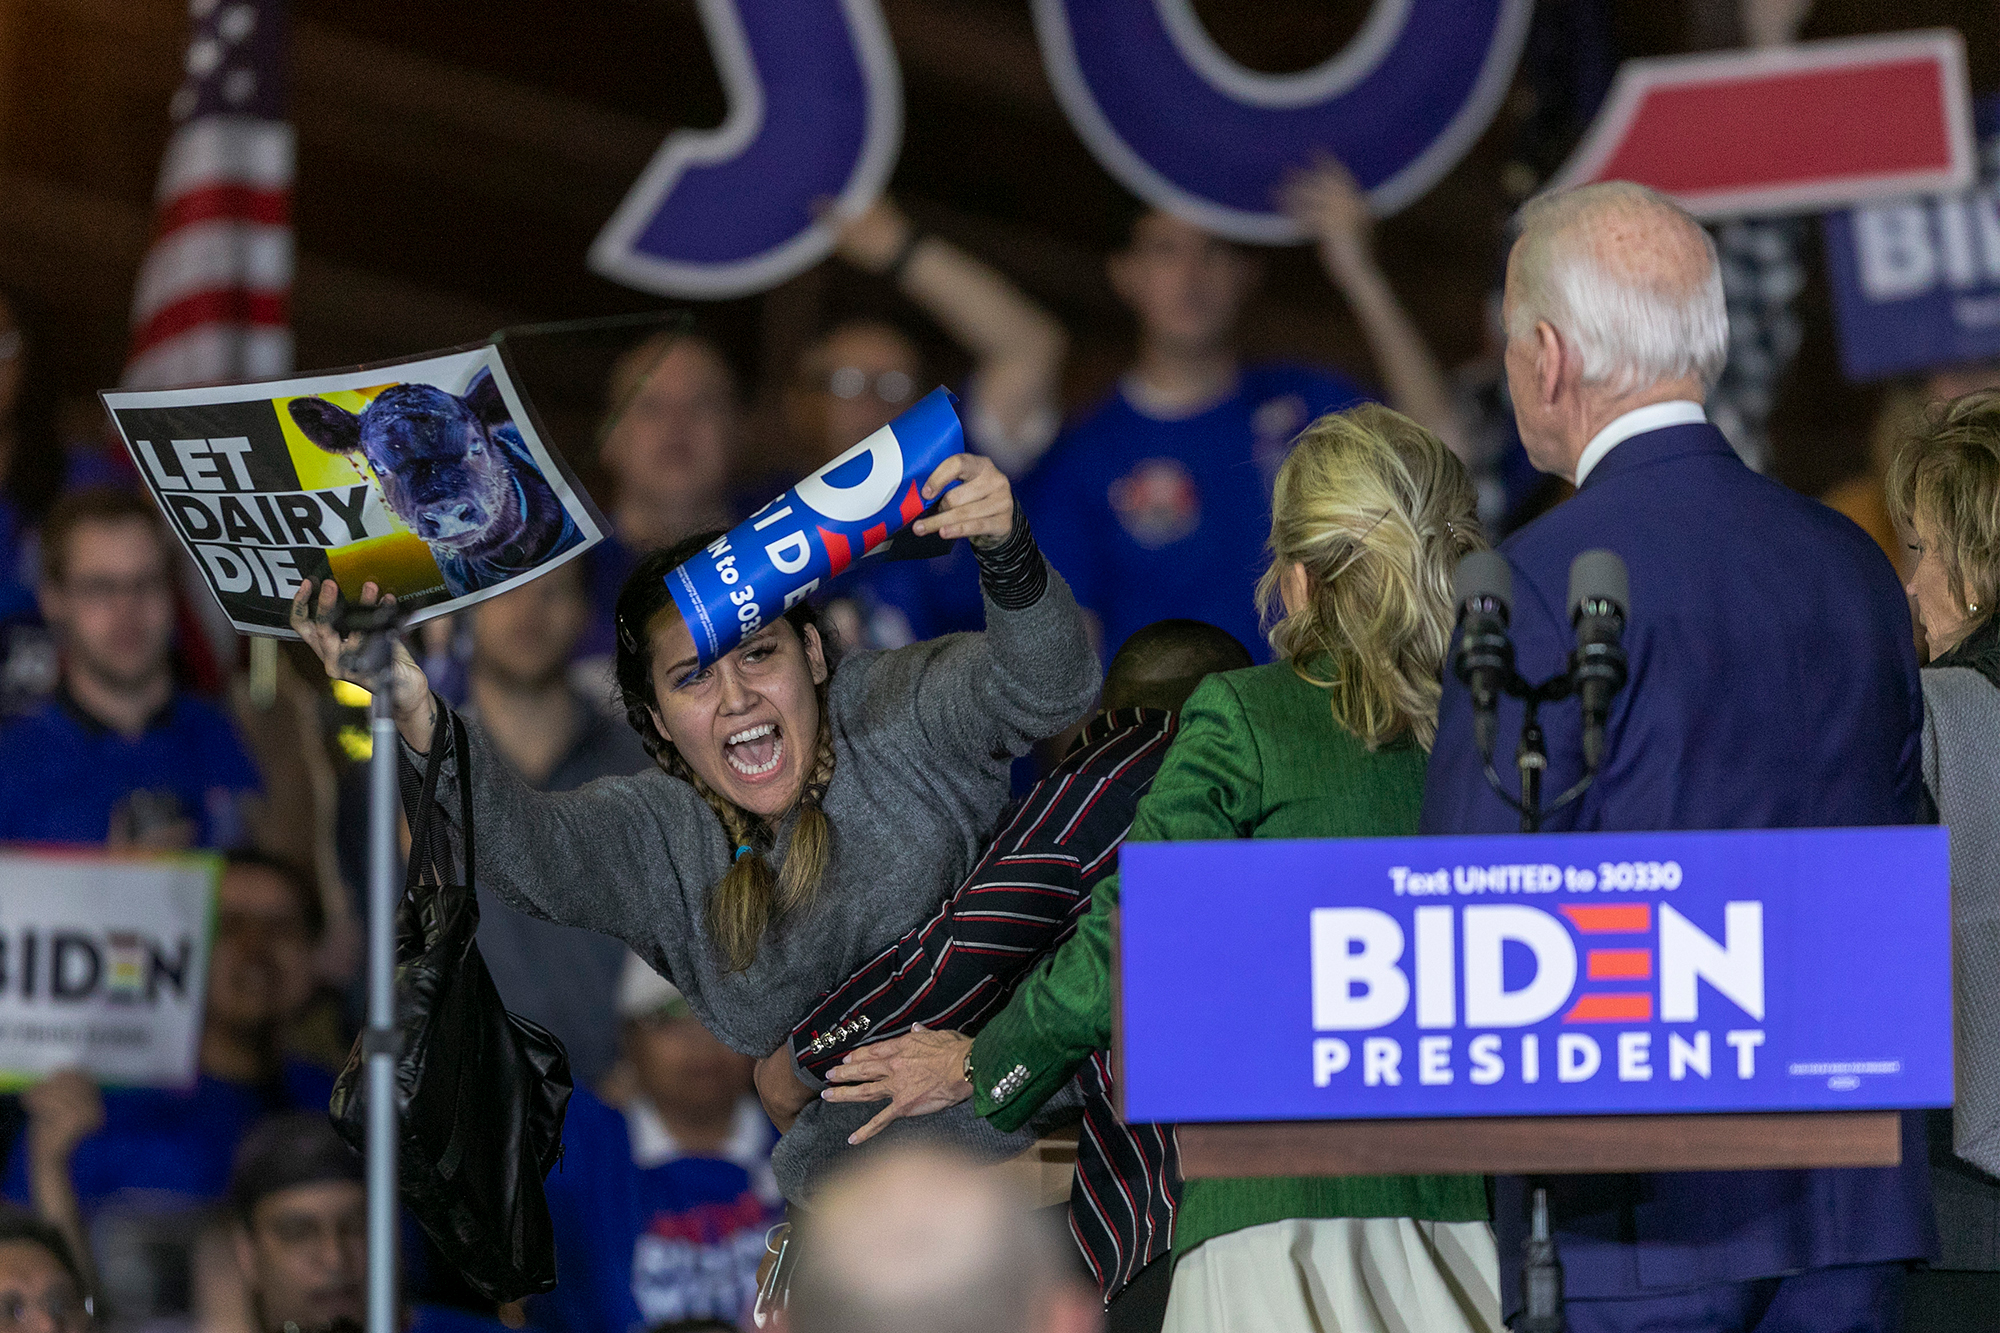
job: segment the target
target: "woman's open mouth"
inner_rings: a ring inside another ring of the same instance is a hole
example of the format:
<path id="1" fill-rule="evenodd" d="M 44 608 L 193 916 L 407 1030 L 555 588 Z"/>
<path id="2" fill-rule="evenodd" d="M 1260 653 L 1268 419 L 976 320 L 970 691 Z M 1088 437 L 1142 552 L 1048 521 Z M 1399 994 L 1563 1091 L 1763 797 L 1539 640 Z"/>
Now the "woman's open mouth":
<path id="1" fill-rule="evenodd" d="M 753 780 L 765 777 L 777 771 L 782 764 L 784 756 L 784 742 L 776 724 L 766 723 L 736 733 L 727 738 L 723 747 L 725 760 L 738 776 Z"/>

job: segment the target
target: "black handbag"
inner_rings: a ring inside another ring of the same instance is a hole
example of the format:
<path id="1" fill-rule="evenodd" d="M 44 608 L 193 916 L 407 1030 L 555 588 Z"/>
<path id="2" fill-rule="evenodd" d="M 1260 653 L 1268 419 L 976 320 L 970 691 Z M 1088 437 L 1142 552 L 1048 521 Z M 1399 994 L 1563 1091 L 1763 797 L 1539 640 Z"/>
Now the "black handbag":
<path id="1" fill-rule="evenodd" d="M 397 914 L 397 993 L 400 1046 L 396 1067 L 399 1132 L 398 1181 L 401 1199 L 441 1252 L 482 1295 L 500 1304 L 551 1290 L 556 1280 L 554 1235 L 542 1183 L 561 1155 L 561 1128 L 573 1085 L 565 1049 L 549 1031 L 505 1009 L 474 940 L 478 926 L 469 750 L 463 720 L 440 707 L 440 720 L 449 717 L 458 775 L 464 884 L 453 883 L 450 858 L 432 856 L 435 799 L 445 745 L 433 740 L 414 821 L 404 896 Z M 335 1086 L 330 1113 L 344 1140 L 361 1152 L 366 1140 L 366 1075 L 362 1041 L 358 1041 Z"/>

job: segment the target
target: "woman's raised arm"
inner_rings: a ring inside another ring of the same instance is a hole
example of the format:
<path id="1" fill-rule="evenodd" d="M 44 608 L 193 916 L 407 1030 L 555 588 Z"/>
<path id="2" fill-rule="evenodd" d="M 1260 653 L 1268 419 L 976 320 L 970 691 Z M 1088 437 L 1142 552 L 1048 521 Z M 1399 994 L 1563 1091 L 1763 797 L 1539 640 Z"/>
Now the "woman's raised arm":
<path id="1" fill-rule="evenodd" d="M 1101 682 L 1101 670 L 1080 610 L 1070 590 L 1044 559 L 1005 477 L 988 458 L 962 453 L 944 461 L 926 483 L 925 498 L 944 492 L 939 512 L 912 525 L 919 532 L 972 539 L 986 603 L 987 632 L 978 636 L 955 636 L 910 650 L 916 679 L 904 681 L 897 672 L 885 673 L 885 682 L 914 691 L 920 724 L 933 745 L 985 755 L 1000 749 L 1018 755 L 1035 741 L 1058 733 L 1089 710 Z M 961 484 L 948 492 L 942 488 L 954 479 Z"/>
<path id="2" fill-rule="evenodd" d="M 682 810 L 647 785 L 647 777 L 600 780 L 574 792 L 542 793 L 527 787 L 475 728 L 469 728 L 470 754 L 454 754 L 447 714 L 431 692 L 422 669 L 398 643 L 392 685 L 392 705 L 402 739 L 421 757 L 435 744 L 447 746 L 435 803 L 457 853 L 463 846 L 456 782 L 457 764 L 470 763 L 478 881 L 510 906 L 540 918 L 617 936 L 649 958 L 667 912 L 659 896 L 677 893 L 681 865 L 706 857 L 721 864 L 724 856 L 720 828 L 704 828 L 705 808 Z M 343 652 L 357 645 L 337 635 L 329 622 L 339 591 L 330 579 L 317 590 L 303 585 L 292 606 L 292 623 L 336 679 L 357 679 L 340 662 Z M 402 785 L 406 808 L 416 799 L 416 772 L 405 762 Z M 376 584 L 362 588 L 363 605 L 378 601 Z"/>

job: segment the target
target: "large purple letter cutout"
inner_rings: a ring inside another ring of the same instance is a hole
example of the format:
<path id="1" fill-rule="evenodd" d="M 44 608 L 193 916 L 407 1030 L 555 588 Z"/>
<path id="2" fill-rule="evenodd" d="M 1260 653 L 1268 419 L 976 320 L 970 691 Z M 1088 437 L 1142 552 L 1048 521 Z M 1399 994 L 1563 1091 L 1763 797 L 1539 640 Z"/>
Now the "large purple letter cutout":
<path id="1" fill-rule="evenodd" d="M 1422 195 L 1467 151 L 1491 119 L 1510 82 L 1530 20 L 1531 0 L 1377 0 L 1361 30 L 1345 48 L 1315 68 L 1281 76 L 1251 71 L 1231 59 L 1208 38 L 1189 0 L 1034 0 L 1034 17 L 1047 71 L 1070 118 L 1104 168 L 1150 203 L 1235 240 L 1269 244 L 1302 240 L 1298 227 L 1274 209 L 1273 191 L 1288 170 L 1310 164 L 1317 150 L 1333 154 L 1354 173 L 1377 216 L 1393 213 Z"/>
<path id="2" fill-rule="evenodd" d="M 677 131 L 669 136 L 592 246 L 590 261 L 595 271 L 627 285 L 676 297 L 726 298 L 766 290 L 816 263 L 832 250 L 833 233 L 812 215 L 817 200 L 836 200 L 843 211 L 857 211 L 879 195 L 901 148 L 902 98 L 898 67 L 877 0 L 701 0 L 700 9 L 730 108 L 722 125 L 711 131 Z"/>

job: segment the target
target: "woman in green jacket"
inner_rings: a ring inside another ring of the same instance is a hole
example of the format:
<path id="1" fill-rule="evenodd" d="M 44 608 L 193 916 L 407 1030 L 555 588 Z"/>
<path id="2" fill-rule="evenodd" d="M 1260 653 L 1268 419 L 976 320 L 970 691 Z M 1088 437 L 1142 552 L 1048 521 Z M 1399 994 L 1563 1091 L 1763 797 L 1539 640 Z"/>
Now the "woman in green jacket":
<path id="1" fill-rule="evenodd" d="M 1415 835 L 1453 613 L 1449 586 L 1458 560 L 1482 544 L 1470 481 L 1457 461 L 1432 434 L 1387 408 L 1366 406 L 1320 419 L 1299 438 L 1276 480 L 1270 566 L 1257 590 L 1278 663 L 1208 677 L 1187 704 L 1178 733 L 1128 836 L 1141 841 Z M 1171 1331 L 1499 1332 L 1498 1268 L 1484 1179 L 1475 1175 L 1187 1180 L 1175 1227 L 1175 1270 L 1165 1325 Z M 894 1101 L 900 1114 L 923 1114 L 974 1095 L 978 1112 L 1003 1129 L 1021 1124 L 1111 1037 L 1109 944 L 1117 878 L 1102 884 L 1078 933 L 1032 971 L 977 1037 L 921 1031 L 859 1051 L 834 1071 L 829 1100 Z"/>

